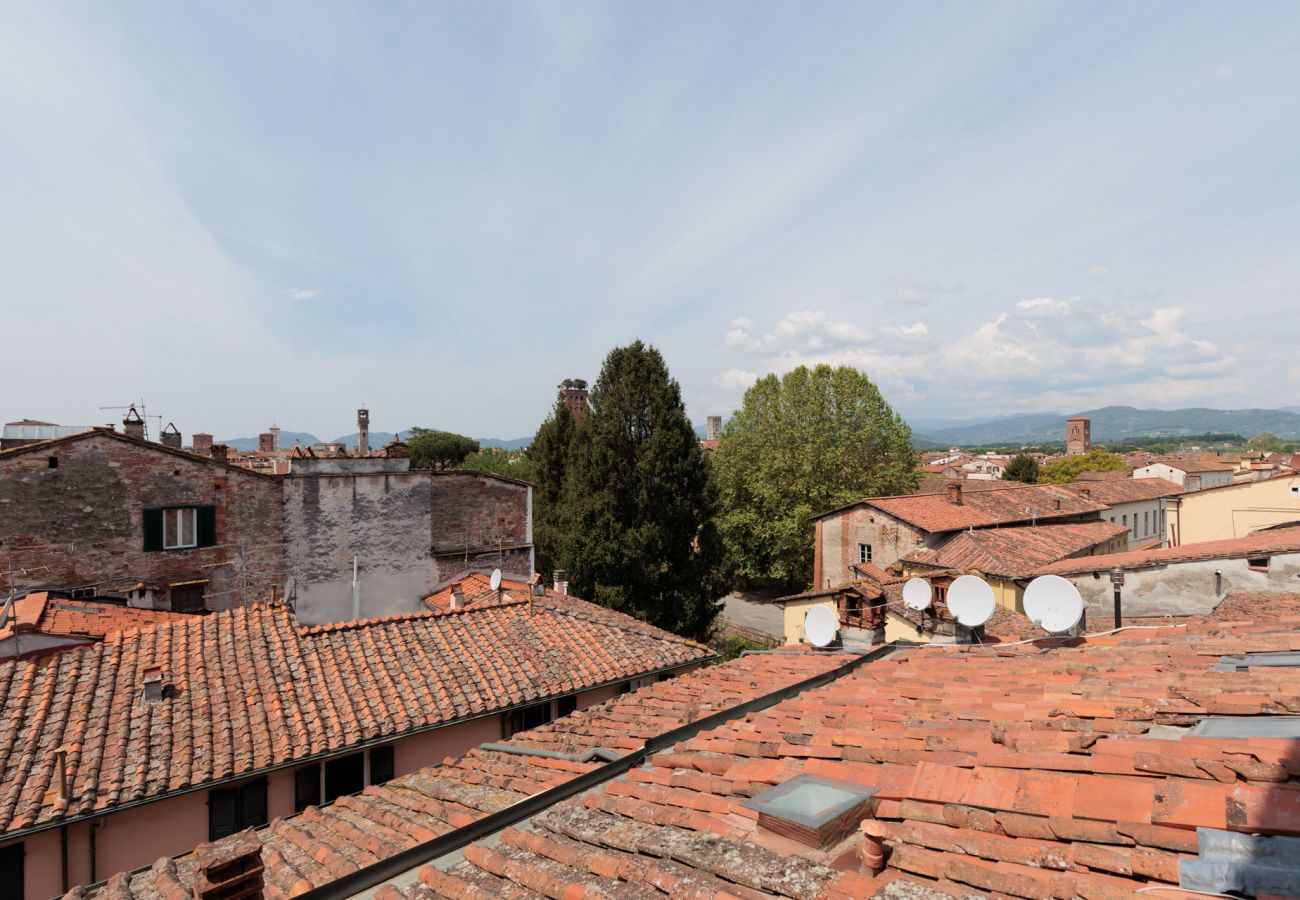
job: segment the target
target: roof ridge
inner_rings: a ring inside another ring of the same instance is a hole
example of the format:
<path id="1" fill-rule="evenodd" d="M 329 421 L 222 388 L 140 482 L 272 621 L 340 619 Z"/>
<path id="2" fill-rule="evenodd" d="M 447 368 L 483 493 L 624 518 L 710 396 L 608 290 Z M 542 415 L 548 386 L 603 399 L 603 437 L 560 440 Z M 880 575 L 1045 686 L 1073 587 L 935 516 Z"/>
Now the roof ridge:
<path id="1" fill-rule="evenodd" d="M 387 615 L 309 625 L 298 624 L 297 628 L 302 635 L 314 635 L 351 630 L 402 621 L 449 616 L 455 614 L 469 614 L 491 609 L 518 606 L 525 603 L 526 599 L 512 598 L 491 603 L 477 603 L 453 609 L 425 609 Z"/>
<path id="2" fill-rule="evenodd" d="M 633 627 L 633 624 L 667 635 L 669 640 L 712 651 L 707 645 L 695 641 L 613 609 L 568 595 L 563 595 L 569 599 L 585 604 L 590 604 L 615 615 L 632 621 L 628 622 L 606 620 L 584 613 L 580 610 L 567 608 L 558 602 L 547 597 L 534 599 L 538 604 L 546 607 L 559 614 L 594 622 L 634 633 L 645 634 L 645 632 Z"/>

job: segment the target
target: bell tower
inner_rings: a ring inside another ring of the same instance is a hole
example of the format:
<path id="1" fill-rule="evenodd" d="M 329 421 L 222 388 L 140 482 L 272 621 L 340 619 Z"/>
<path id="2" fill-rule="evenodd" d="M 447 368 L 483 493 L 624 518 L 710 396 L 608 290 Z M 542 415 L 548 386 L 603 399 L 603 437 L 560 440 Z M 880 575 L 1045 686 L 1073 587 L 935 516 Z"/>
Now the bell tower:
<path id="1" fill-rule="evenodd" d="M 1075 417 L 1067 420 L 1066 445 L 1066 455 L 1084 455 L 1091 451 L 1090 419 L 1083 417 Z"/>
<path id="2" fill-rule="evenodd" d="M 363 406 L 357 410 L 358 439 L 357 446 L 357 456 L 366 456 L 369 452 L 369 410 Z"/>

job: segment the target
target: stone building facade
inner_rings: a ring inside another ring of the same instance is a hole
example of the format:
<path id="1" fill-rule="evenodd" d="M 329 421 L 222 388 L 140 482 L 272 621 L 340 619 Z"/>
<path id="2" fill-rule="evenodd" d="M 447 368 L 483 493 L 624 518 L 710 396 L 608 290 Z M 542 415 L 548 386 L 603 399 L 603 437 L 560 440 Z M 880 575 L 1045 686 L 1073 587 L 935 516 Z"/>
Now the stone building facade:
<path id="1" fill-rule="evenodd" d="M 99 427 L 89 431 L 0 453 L 0 587 L 22 592 L 45 589 L 130 597 L 133 604 L 192 611 L 229 608 L 246 600 L 266 599 L 283 585 L 285 570 L 281 487 L 277 479 Z"/>

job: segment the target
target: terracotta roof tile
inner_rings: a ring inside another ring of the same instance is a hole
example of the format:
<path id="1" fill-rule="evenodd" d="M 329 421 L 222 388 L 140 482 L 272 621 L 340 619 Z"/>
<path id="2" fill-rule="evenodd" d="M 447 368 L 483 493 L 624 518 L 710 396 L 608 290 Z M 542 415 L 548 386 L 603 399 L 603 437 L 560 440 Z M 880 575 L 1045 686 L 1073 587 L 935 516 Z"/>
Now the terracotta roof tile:
<path id="1" fill-rule="evenodd" d="M 0 630 L 0 641 L 25 632 L 65 637 L 98 640 L 116 633 L 155 624 L 192 618 L 185 614 L 162 610 L 140 609 L 96 599 L 67 599 L 49 596 L 46 592 L 30 593 L 14 601 L 11 618 Z"/>
<path id="2" fill-rule="evenodd" d="M 1113 480 L 1082 480 L 1061 485 L 1065 489 L 1073 492 L 1082 497 L 1111 506 L 1116 504 L 1158 499 L 1182 494 L 1185 490 L 1175 483 L 1159 478 L 1128 478 L 1122 473 L 1117 473 L 1123 477 Z"/>
<path id="3" fill-rule="evenodd" d="M 1127 532 L 1127 527 L 1106 521 L 1073 523 L 1052 523 L 961 531 L 948 537 L 935 547 L 919 549 L 902 558 L 903 562 L 943 569 L 977 570 L 986 574 L 1020 578 L 1047 564 L 1085 552 Z"/>
<path id="4" fill-rule="evenodd" d="M 964 488 L 965 482 L 953 481 L 954 485 L 962 486 L 961 503 L 954 503 L 945 494 L 918 494 L 890 497 L 865 498 L 840 509 L 868 505 L 929 532 L 940 532 L 1079 516 L 1100 512 L 1106 508 L 1104 504 L 1085 499 L 1061 485 L 1010 485 L 997 489 L 969 491 Z M 825 517 L 841 510 L 833 510 L 819 517 Z"/>

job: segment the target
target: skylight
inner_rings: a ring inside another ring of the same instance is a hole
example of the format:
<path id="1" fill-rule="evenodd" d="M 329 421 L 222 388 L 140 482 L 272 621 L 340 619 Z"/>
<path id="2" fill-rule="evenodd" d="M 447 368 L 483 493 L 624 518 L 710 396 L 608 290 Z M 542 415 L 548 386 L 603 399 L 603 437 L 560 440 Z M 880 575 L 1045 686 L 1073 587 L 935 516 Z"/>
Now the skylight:
<path id="1" fill-rule="evenodd" d="M 868 806 L 877 789 L 858 784 L 807 774 L 801 774 L 741 804 L 759 813 L 759 827 L 791 838 L 812 847 L 824 848 L 832 845 L 847 835 L 868 812 Z"/>

